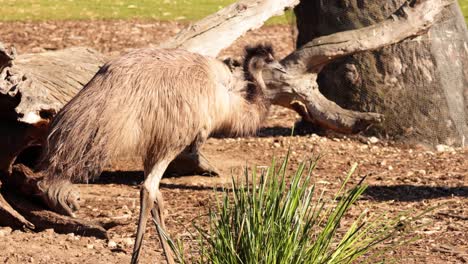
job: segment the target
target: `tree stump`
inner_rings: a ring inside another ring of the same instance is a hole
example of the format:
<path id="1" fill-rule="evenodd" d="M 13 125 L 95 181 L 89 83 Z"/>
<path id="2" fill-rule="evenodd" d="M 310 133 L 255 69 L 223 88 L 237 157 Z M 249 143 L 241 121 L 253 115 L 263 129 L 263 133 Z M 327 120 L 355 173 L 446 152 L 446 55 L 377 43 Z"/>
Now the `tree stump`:
<path id="1" fill-rule="evenodd" d="M 466 47 L 468 39 L 468 33 L 465 22 L 457 3 L 455 2 L 443 11 L 439 19 L 428 32 L 420 36 L 390 46 L 345 57 L 326 66 L 318 76 L 320 91 L 328 98 L 345 108 L 366 112 L 371 111 L 383 114 L 385 118 L 382 123 L 374 126 L 370 131 L 377 134 L 407 141 L 431 144 L 463 145 L 468 135 L 468 51 Z M 303 1 L 295 8 L 299 33 L 297 44 L 298 48 L 318 37 L 347 30 L 357 29 L 377 24 L 391 16 L 406 0 L 376 1 L 364 1 L 347 0 L 343 1 Z"/>

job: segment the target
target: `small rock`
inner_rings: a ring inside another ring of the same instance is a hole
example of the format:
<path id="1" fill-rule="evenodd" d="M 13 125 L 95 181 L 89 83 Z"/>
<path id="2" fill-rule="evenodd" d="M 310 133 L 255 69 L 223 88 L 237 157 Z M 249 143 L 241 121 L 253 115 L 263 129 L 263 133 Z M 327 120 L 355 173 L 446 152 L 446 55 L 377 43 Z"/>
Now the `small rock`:
<path id="1" fill-rule="evenodd" d="M 444 145 L 438 144 L 440 145 L 436 145 L 436 150 L 439 152 L 444 152 L 446 148 L 446 146 Z"/>
<path id="2" fill-rule="evenodd" d="M 426 175 L 426 171 L 424 170 L 418 170 L 418 174 L 422 175 Z"/>
<path id="3" fill-rule="evenodd" d="M 67 234 L 66 242 L 67 241 L 71 241 L 75 240 L 75 234 L 74 233 L 71 233 Z"/>
<path id="4" fill-rule="evenodd" d="M 125 238 L 121 241 L 127 246 L 132 246 L 134 245 L 134 241 L 133 239 L 128 237 L 129 238 Z"/>
<path id="5" fill-rule="evenodd" d="M 373 137 L 368 138 L 368 142 L 371 144 L 375 144 L 379 142 L 379 139 L 377 137 L 371 136 Z"/>
<path id="6" fill-rule="evenodd" d="M 277 148 L 281 147 L 281 144 L 277 142 L 273 143 L 273 145 L 276 149 Z"/>
<path id="7" fill-rule="evenodd" d="M 94 245 L 92 244 L 87 244 L 86 247 L 88 249 L 94 249 Z"/>
<path id="8" fill-rule="evenodd" d="M 12 229 L 9 227 L 1 227 L 0 230 L 0 237 L 4 237 L 12 233 Z"/>
<path id="9" fill-rule="evenodd" d="M 436 145 L 436 150 L 439 152 L 449 152 L 454 151 L 454 148 L 446 145 L 440 144 L 438 145 Z"/>
<path id="10" fill-rule="evenodd" d="M 108 245 L 109 248 L 116 248 L 117 247 L 117 243 L 115 241 L 111 240 L 109 240 Z"/>
<path id="11" fill-rule="evenodd" d="M 390 165 L 389 167 L 388 165 L 388 170 L 392 171 L 393 169 L 394 168 Z"/>

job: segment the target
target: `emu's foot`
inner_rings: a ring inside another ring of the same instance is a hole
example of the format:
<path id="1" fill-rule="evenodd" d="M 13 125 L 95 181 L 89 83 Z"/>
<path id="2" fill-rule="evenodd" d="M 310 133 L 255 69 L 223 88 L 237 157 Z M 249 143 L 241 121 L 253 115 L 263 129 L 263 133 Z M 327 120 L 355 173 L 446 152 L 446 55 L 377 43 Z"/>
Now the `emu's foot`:
<path id="1" fill-rule="evenodd" d="M 183 152 L 173 161 L 170 164 L 166 170 L 165 175 L 172 176 L 200 175 L 205 176 L 214 177 L 219 176 L 218 170 L 213 166 L 210 163 L 201 153 L 196 153 L 194 154 Z"/>
<path id="2" fill-rule="evenodd" d="M 67 215 L 75 218 L 75 211 L 79 210 L 79 206 L 80 196 L 79 190 L 70 182 L 66 181 L 62 181 L 50 183 L 45 181 L 38 182 L 38 186 L 41 191 L 39 196 L 46 205 L 52 210 L 60 214 Z"/>

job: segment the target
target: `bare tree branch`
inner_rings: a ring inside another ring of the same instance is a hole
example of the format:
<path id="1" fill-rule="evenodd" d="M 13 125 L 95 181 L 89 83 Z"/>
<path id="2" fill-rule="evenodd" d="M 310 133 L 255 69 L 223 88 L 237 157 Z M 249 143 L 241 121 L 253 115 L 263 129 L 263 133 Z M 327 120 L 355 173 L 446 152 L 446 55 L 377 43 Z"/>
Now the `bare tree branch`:
<path id="1" fill-rule="evenodd" d="M 23 215 L 22 215 L 12 208 L 10 204 L 5 200 L 1 193 L 0 194 L 0 217 L 5 218 L 10 218 L 12 219 L 8 222 L 13 222 L 12 226 L 13 225 L 18 225 L 25 226 L 29 228 L 34 229 L 35 227 L 32 223 L 25 219 Z"/>
<path id="2" fill-rule="evenodd" d="M 180 48 L 208 56 L 216 57 L 221 50 L 230 46 L 233 42 L 247 31 L 261 27 L 270 17 L 282 14 L 287 7 L 293 7 L 299 3 L 299 0 L 241 0 L 199 21 L 183 30 L 173 38 L 159 46 L 165 48 Z"/>
<path id="3" fill-rule="evenodd" d="M 341 32 L 315 39 L 289 55 L 281 61 L 287 70 L 287 74 L 275 73 L 271 72 L 266 74 L 266 80 L 269 86 L 277 90 L 277 96 L 271 100 L 277 104 L 290 108 L 296 111 L 307 121 L 316 123 L 320 126 L 344 133 L 353 133 L 365 129 L 371 124 L 381 122 L 383 116 L 376 113 L 363 113 L 344 109 L 320 94 L 316 80 L 318 74 L 325 65 L 341 57 L 364 51 L 371 50 L 396 43 L 408 38 L 422 34 L 431 27 L 442 10 L 449 5 L 455 2 L 451 0 L 421 0 L 412 6 L 406 3 L 388 19 L 378 24 L 360 29 Z"/>
<path id="4" fill-rule="evenodd" d="M 319 72 L 322 67 L 334 60 L 346 56 L 359 52 L 372 50 L 400 42 L 408 38 L 420 35 L 429 29 L 435 21 L 439 13 L 446 7 L 454 3 L 454 0 L 419 0 L 412 6 L 406 1 L 402 7 L 386 20 L 377 24 L 359 29 L 341 32 L 317 38 L 306 44 L 296 51 L 292 53 L 283 60 L 283 63 L 290 68 L 295 68 L 310 72 Z"/>

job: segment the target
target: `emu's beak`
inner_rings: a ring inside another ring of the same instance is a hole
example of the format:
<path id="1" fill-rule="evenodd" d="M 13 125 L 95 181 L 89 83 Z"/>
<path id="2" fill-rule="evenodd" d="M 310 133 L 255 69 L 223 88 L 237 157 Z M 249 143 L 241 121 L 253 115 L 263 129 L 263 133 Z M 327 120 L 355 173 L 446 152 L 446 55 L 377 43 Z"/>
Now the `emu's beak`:
<path id="1" fill-rule="evenodd" d="M 277 70 L 283 73 L 287 73 L 286 69 L 283 66 L 283 65 L 278 62 L 276 62 L 272 64 L 271 67 L 272 69 Z"/>

